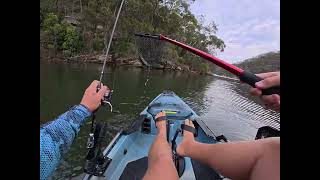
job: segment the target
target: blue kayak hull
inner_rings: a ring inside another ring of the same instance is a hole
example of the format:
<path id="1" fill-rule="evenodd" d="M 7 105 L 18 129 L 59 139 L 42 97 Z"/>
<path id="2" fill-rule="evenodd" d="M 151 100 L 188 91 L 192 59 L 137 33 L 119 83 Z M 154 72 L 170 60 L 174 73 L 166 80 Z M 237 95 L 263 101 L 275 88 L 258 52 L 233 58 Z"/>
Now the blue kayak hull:
<path id="1" fill-rule="evenodd" d="M 167 119 L 168 123 L 167 130 L 168 131 L 167 138 L 171 142 L 177 129 L 179 129 L 184 122 L 184 119 L 190 119 L 194 121 L 196 125 L 197 133 L 196 140 L 200 142 L 212 144 L 216 143 L 220 143 L 214 134 L 199 117 L 182 99 L 172 92 L 164 92 L 159 95 L 140 113 L 140 117 L 136 120 L 128 130 L 122 130 L 117 134 L 104 151 L 103 154 L 111 160 L 111 161 L 104 173 L 104 177 L 98 177 L 87 174 L 85 175 L 84 179 L 106 179 L 110 180 L 127 179 L 141 179 L 147 167 L 146 163 L 149 150 L 157 134 L 157 130 L 154 119 L 156 114 L 161 111 L 165 111 L 167 115 Z M 195 165 L 196 162 L 187 157 L 184 157 L 184 169 L 180 179 L 202 179 L 196 169 L 200 165 Z M 181 132 L 176 139 L 176 143 L 179 145 L 183 138 Z M 203 173 L 212 174 L 207 179 L 219 179 L 220 175 L 213 178 L 212 172 L 205 172 Z M 134 173 L 130 175 L 130 171 L 134 171 Z M 204 171 L 202 168 L 201 173 Z"/>

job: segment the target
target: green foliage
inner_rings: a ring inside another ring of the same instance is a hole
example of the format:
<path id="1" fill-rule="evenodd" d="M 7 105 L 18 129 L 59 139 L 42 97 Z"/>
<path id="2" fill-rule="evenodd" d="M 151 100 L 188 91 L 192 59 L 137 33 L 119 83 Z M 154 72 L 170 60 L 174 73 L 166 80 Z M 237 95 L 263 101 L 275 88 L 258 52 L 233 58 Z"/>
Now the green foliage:
<path id="1" fill-rule="evenodd" d="M 103 39 L 97 38 L 96 37 L 93 41 L 93 50 L 96 51 L 102 51 L 104 47 L 104 43 Z"/>
<path id="2" fill-rule="evenodd" d="M 209 70 L 209 65 L 205 63 L 201 63 L 199 66 L 199 71 L 202 73 L 207 73 Z"/>
<path id="3" fill-rule="evenodd" d="M 47 17 L 44 17 L 43 24 L 43 30 L 48 31 L 53 31 L 55 25 L 59 23 L 59 21 L 58 16 L 53 13 L 49 13 L 45 16 Z"/>
<path id="4" fill-rule="evenodd" d="M 72 26 L 67 24 L 63 24 L 63 28 L 61 33 L 60 36 L 62 36 L 62 44 L 61 46 L 62 50 L 67 50 L 71 52 L 71 54 L 74 53 L 79 52 L 79 51 L 82 47 L 82 43 L 81 38 L 76 30 L 76 28 Z"/>
<path id="5" fill-rule="evenodd" d="M 80 36 L 75 27 L 69 24 L 60 21 L 57 15 L 56 15 L 52 13 L 48 13 L 44 19 L 42 24 L 42 28 L 45 33 L 45 37 L 48 42 L 48 48 L 51 49 L 53 48 L 59 50 L 66 52 L 65 54 L 71 55 L 80 51 L 82 47 L 83 43 Z"/>
<path id="6" fill-rule="evenodd" d="M 190 4 L 195 0 L 128 0 L 124 4 L 110 51 L 111 55 L 118 57 L 123 56 L 136 56 L 135 38 L 133 34 L 138 32 L 158 34 L 161 33 L 207 52 L 212 53 L 216 51 L 223 51 L 225 47 L 224 41 L 216 36 L 217 26 L 213 21 L 210 25 L 204 25 L 190 12 Z M 120 1 L 98 0 L 84 0 L 80 1 L 66 0 L 62 1 L 54 0 L 40 0 L 40 30 L 45 32 L 46 36 L 41 36 L 42 40 L 46 38 L 54 47 L 58 51 L 68 52 L 70 54 L 75 54 L 79 52 L 85 53 L 102 52 L 105 48 L 107 42 L 114 22 L 115 10 L 118 9 Z M 202 69 L 202 71 L 211 70 L 212 66 L 209 65 L 204 61 L 182 49 L 170 45 L 167 49 L 166 59 L 172 61 L 177 64 L 185 64 L 191 66 L 192 69 L 197 70 L 197 68 Z M 69 24 L 61 23 L 65 16 L 69 16 L 76 17 L 80 23 L 76 28 Z"/>

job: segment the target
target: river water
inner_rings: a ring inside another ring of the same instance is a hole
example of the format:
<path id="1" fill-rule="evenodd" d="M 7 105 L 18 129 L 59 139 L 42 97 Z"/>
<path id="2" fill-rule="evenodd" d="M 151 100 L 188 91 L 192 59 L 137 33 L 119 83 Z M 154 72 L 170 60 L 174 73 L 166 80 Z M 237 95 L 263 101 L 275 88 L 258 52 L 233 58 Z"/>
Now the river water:
<path id="1" fill-rule="evenodd" d="M 248 94 L 249 86 L 235 81 L 209 76 L 179 72 L 175 72 L 156 70 L 151 71 L 148 83 L 145 85 L 147 78 L 147 71 L 140 68 L 128 67 L 107 67 L 103 83 L 108 85 L 114 92 L 112 102 L 115 110 L 121 113 L 110 113 L 107 108 L 101 108 L 97 114 L 97 121 L 104 121 L 108 123 L 108 133 L 104 144 L 108 144 L 116 133 L 122 128 L 126 128 L 148 104 L 154 98 L 164 90 L 169 90 L 173 91 L 185 101 L 207 124 L 216 135 L 225 135 L 229 140 L 234 141 L 247 140 L 254 139 L 258 128 L 265 125 L 269 125 L 280 129 L 280 114 L 273 111 L 265 109 L 262 103 L 256 97 L 252 97 Z M 74 105 L 79 103 L 85 90 L 92 80 L 97 79 L 101 70 L 101 65 L 93 64 L 80 64 L 52 63 L 40 61 L 40 125 L 52 120 L 67 110 Z M 90 121 L 88 120 L 81 130 L 70 150 L 61 162 L 60 166 L 54 174 L 52 179 L 65 179 L 81 177 L 83 170 L 84 160 L 86 153 L 86 142 L 90 127 Z"/>

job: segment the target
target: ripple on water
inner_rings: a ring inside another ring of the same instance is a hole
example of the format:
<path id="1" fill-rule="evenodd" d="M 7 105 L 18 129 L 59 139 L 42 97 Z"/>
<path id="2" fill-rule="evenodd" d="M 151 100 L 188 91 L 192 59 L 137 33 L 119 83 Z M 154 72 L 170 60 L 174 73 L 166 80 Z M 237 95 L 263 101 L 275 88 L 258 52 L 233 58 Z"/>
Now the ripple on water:
<path id="1" fill-rule="evenodd" d="M 235 82 L 204 76 L 198 76 L 185 73 L 176 74 L 163 71 L 152 71 L 152 75 L 147 87 L 144 85 L 146 74 L 140 69 L 127 68 L 125 69 L 117 68 L 119 69 L 109 69 L 105 72 L 109 73 L 104 79 L 105 84 L 110 84 L 114 85 L 113 105 L 115 110 L 119 110 L 122 113 L 114 114 L 109 112 L 109 109 L 104 109 L 98 112 L 97 117 L 97 121 L 102 121 L 107 123 L 108 132 L 104 143 L 108 144 L 116 133 L 123 128 L 127 128 L 131 123 L 148 104 L 160 93 L 164 90 L 169 90 L 173 91 L 183 99 L 192 109 L 199 114 L 202 119 L 216 135 L 224 134 L 228 139 L 232 141 L 253 139 L 259 127 L 269 125 L 280 128 L 280 114 L 266 109 L 248 95 L 248 87 Z M 91 81 L 97 77 L 101 65 L 88 64 L 87 66 L 61 64 L 54 64 L 46 65 L 41 65 L 40 110 L 41 124 L 51 120 L 67 109 L 75 103 L 78 103 L 83 91 Z M 81 129 L 78 136 L 55 174 L 54 179 L 67 179 L 75 175 L 80 175 L 81 171 L 78 167 L 83 167 L 84 163 L 84 158 L 87 152 L 85 147 L 91 123 L 92 122 L 88 121 Z M 112 78 L 115 77 L 115 85 Z"/>
<path id="2" fill-rule="evenodd" d="M 253 139 L 255 136 L 258 128 L 267 125 L 280 129 L 280 114 L 275 112 L 271 110 L 267 110 L 259 104 L 248 98 L 240 94 L 234 90 L 237 86 L 227 81 L 223 80 L 216 80 L 211 83 L 209 87 L 206 91 L 204 100 L 207 108 L 201 116 L 207 124 L 209 128 L 218 133 L 218 135 L 223 134 L 230 140 L 246 140 Z"/>

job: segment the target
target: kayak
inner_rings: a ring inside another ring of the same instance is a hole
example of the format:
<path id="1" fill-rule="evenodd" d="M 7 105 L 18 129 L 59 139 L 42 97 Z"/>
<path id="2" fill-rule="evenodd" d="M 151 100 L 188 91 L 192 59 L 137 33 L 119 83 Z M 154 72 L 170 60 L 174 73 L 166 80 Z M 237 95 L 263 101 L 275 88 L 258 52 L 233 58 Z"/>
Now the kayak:
<path id="1" fill-rule="evenodd" d="M 160 94 L 142 111 L 138 117 L 127 130 L 121 130 L 103 151 L 103 159 L 105 162 L 92 161 L 87 163 L 85 169 L 86 174 L 83 179 L 106 179 L 111 180 L 138 179 L 142 179 L 148 167 L 148 153 L 157 133 L 157 129 L 155 125 L 155 115 L 161 111 L 166 112 L 167 118 L 167 140 L 171 143 L 178 129 L 181 129 L 181 124 L 184 124 L 185 119 L 192 119 L 196 130 L 195 139 L 200 142 L 212 144 L 227 141 L 227 139 L 223 136 L 216 137 L 213 133 L 193 110 L 179 97 L 173 92 L 168 91 Z M 188 157 L 179 157 L 175 163 L 180 179 L 222 179 L 222 176 L 216 172 L 216 171 L 201 163 Z M 182 141 L 183 135 L 179 132 L 174 142 L 178 145 Z"/>
<path id="2" fill-rule="evenodd" d="M 156 114 L 162 111 L 166 112 L 167 120 L 167 141 L 171 144 L 179 145 L 183 138 L 181 131 L 181 127 L 185 119 L 193 120 L 195 128 L 195 140 L 199 142 L 211 144 L 228 142 L 227 138 L 223 135 L 217 136 L 213 133 L 194 111 L 179 97 L 174 92 L 166 91 L 156 97 L 140 114 L 127 129 L 119 131 L 106 148 L 102 149 L 99 140 L 103 139 L 105 133 L 104 128 L 105 124 L 97 124 L 94 134 L 95 140 L 94 148 L 90 149 L 86 157 L 86 164 L 84 168 L 85 176 L 84 174 L 83 179 L 99 180 L 104 179 L 113 180 L 142 179 L 148 167 L 148 152 L 157 134 L 157 129 L 155 125 L 155 118 Z M 220 180 L 225 178 L 213 169 L 202 163 L 188 157 L 182 157 L 176 154 L 173 147 L 173 160 L 177 170 L 180 179 L 197 179 Z M 268 126 L 259 129 L 255 139 L 271 137 L 276 136 L 280 136 L 280 131 Z"/>

